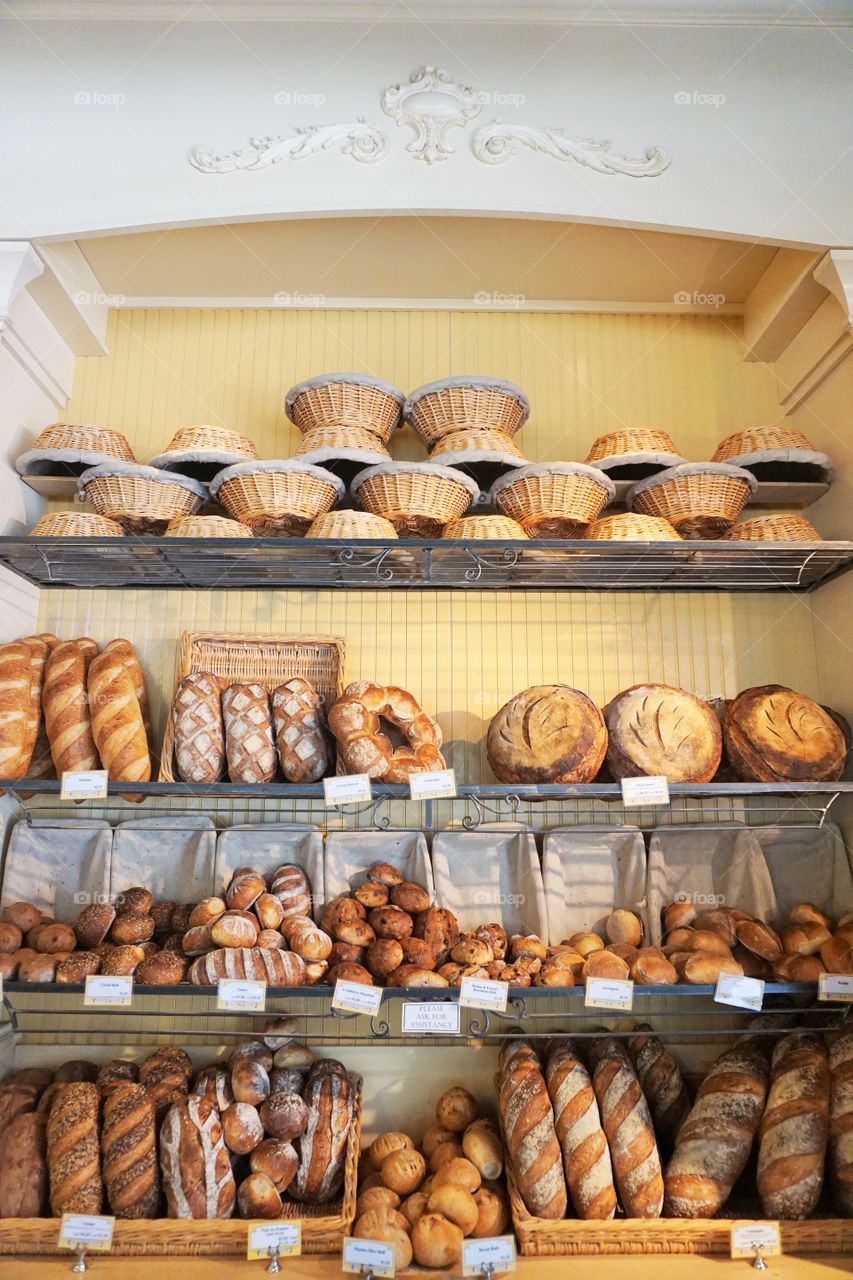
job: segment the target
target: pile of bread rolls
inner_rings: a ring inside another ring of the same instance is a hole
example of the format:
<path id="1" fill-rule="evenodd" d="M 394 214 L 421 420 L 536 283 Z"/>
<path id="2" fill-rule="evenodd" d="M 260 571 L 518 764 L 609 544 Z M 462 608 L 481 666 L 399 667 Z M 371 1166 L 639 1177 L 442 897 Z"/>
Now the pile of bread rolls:
<path id="1" fill-rule="evenodd" d="M 8 780 L 58 778 L 66 771 L 107 770 L 112 782 L 149 782 L 151 775 L 150 749 L 151 727 L 143 674 L 131 643 L 122 639 L 110 640 L 99 653 L 97 642 L 87 637 L 62 642 L 53 634 L 45 633 L 0 645 L 0 778 Z M 142 796 L 126 796 L 128 800 L 140 801 Z"/>
<path id="2" fill-rule="evenodd" d="M 225 1064 L 217 1063 L 195 1072 L 185 1051 L 169 1044 L 152 1051 L 140 1064 L 119 1058 L 99 1066 L 89 1061 L 70 1061 L 55 1071 L 23 1068 L 0 1085 L 0 1127 L 5 1139 L 0 1154 L 0 1218 L 110 1213 L 120 1218 L 229 1218 L 235 1210 L 247 1219 L 283 1217 L 283 1194 L 302 1204 L 324 1204 L 340 1195 L 350 1128 L 354 1120 L 358 1083 L 336 1059 L 315 1060 L 310 1048 L 294 1038 L 294 1019 L 269 1020 L 262 1040 L 239 1045 Z"/>
<path id="3" fill-rule="evenodd" d="M 846 717 L 784 686 L 768 685 L 744 690 L 733 699 L 707 702 L 680 688 L 662 684 L 640 684 L 621 691 L 600 710 L 586 694 L 565 684 L 534 686 L 514 696 L 492 717 L 485 744 L 489 763 L 497 779 L 510 783 L 581 783 L 617 781 L 636 776 L 664 776 L 672 783 L 699 783 L 734 780 L 787 783 L 833 781 L 843 776 L 852 735 Z"/>
<path id="4" fill-rule="evenodd" d="M 809 1030 L 794 1030 L 777 1038 L 747 1036 L 722 1053 L 701 1084 L 692 1103 L 676 1060 L 647 1027 L 639 1027 L 626 1045 L 605 1033 L 589 1041 L 586 1054 L 572 1039 L 553 1041 L 544 1063 L 528 1040 L 511 1041 L 501 1050 L 498 1083 L 500 1112 L 510 1173 L 524 1210 L 535 1218 L 561 1219 L 570 1208 L 579 1219 L 610 1219 L 619 1206 L 626 1217 L 714 1217 L 724 1209 L 757 1143 L 757 1172 L 744 1189 L 751 1200 L 756 1190 L 766 1218 L 803 1219 L 815 1212 L 827 1170 L 835 1204 L 842 1216 L 853 1216 L 853 1031 L 824 1038 Z"/>
<path id="5" fill-rule="evenodd" d="M 481 1115 L 478 1102 L 468 1091 L 458 1085 L 444 1092 L 435 1107 L 436 1125 L 424 1133 L 418 1150 L 410 1136 L 401 1132 L 383 1133 L 364 1151 L 353 1235 L 394 1245 L 396 1270 L 403 1270 L 412 1263 L 449 1272 L 460 1266 L 462 1241 L 466 1237 L 492 1237 L 504 1234 L 510 1217 L 502 1183 L 503 1147 L 494 1123 Z"/>

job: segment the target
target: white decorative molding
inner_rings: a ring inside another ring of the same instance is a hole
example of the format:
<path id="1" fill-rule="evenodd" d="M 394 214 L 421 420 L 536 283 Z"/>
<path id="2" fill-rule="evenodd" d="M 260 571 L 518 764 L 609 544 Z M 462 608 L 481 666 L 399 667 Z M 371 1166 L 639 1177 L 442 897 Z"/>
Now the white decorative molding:
<path id="1" fill-rule="evenodd" d="M 415 136 L 405 149 L 416 158 L 430 165 L 447 158 L 454 150 L 446 138 L 451 129 L 464 126 L 476 117 L 482 109 L 481 95 L 473 88 L 456 83 L 447 72 L 434 66 L 423 66 L 411 73 L 409 83 L 392 85 L 384 90 L 381 101 L 382 109 L 398 126 L 413 129 Z"/>
<path id="2" fill-rule="evenodd" d="M 708 302 L 687 304 L 655 300 L 537 299 L 518 296 L 518 300 L 502 300 L 500 295 L 476 295 L 465 297 L 368 297 L 305 295 L 297 294 L 284 302 L 281 296 L 269 295 L 245 297 L 233 295 L 196 296 L 156 295 L 122 296 L 113 304 L 117 310 L 268 310 L 456 312 L 588 314 L 649 315 L 685 316 L 689 315 L 736 316 L 743 314 L 743 303 L 714 303 L 710 294 Z"/>
<path id="3" fill-rule="evenodd" d="M 853 331 L 853 250 L 847 249 L 830 250 L 825 257 L 818 263 L 814 271 L 814 279 L 831 293 L 844 309 L 847 325 Z"/>
<path id="4" fill-rule="evenodd" d="M 44 271 L 44 265 L 28 241 L 0 241 L 0 332 L 9 320 L 12 305 L 17 296 L 27 285 Z"/>
<path id="5" fill-rule="evenodd" d="M 574 162 L 604 174 L 617 174 L 634 177 L 655 177 L 663 173 L 670 165 L 670 159 L 657 147 L 651 147 L 639 158 L 628 157 L 611 151 L 612 142 L 589 139 L 573 139 L 566 137 L 562 129 L 495 122 L 478 129 L 472 140 L 472 147 L 475 157 L 483 163 L 494 164 L 503 163 L 523 147 L 565 162 Z"/>
<path id="6" fill-rule="evenodd" d="M 292 135 L 285 137 L 275 135 L 250 138 L 248 147 L 226 154 L 215 154 L 210 147 L 202 144 L 193 148 L 189 156 L 189 163 L 200 172 L 207 174 L 219 174 L 237 171 L 256 171 L 287 160 L 299 160 L 333 148 L 361 163 L 373 163 L 382 159 L 388 151 L 388 139 L 378 128 L 362 119 L 353 123 L 298 127 Z"/>

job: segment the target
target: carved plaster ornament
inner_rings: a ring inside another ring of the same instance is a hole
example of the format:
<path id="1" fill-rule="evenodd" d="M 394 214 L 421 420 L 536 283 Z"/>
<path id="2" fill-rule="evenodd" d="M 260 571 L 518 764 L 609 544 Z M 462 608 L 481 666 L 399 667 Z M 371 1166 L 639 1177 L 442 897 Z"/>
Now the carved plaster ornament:
<path id="1" fill-rule="evenodd" d="M 454 150 L 447 139 L 450 129 L 464 126 L 480 113 L 482 106 L 479 94 L 472 88 L 456 83 L 445 70 L 432 66 L 424 66 L 411 73 L 408 84 L 393 85 L 385 89 L 381 101 L 382 109 L 398 126 L 411 128 L 415 136 L 405 149 L 416 158 L 430 165 L 447 158 Z"/>
<path id="2" fill-rule="evenodd" d="M 604 174 L 619 174 L 632 177 L 657 177 L 669 167 L 671 161 L 660 149 L 653 147 L 646 150 L 642 157 L 632 158 L 611 151 L 612 142 L 589 139 L 573 139 L 566 137 L 562 129 L 511 124 L 495 121 L 478 129 L 472 140 L 472 149 L 475 157 L 483 163 L 496 164 L 505 162 L 523 147 L 565 162 L 574 162 Z"/>
<path id="3" fill-rule="evenodd" d="M 361 163 L 374 163 L 382 159 L 388 152 L 388 140 L 383 132 L 360 117 L 355 123 L 299 127 L 288 137 L 272 136 L 250 138 L 248 147 L 218 156 L 208 145 L 196 145 L 189 155 L 189 163 L 202 173 L 211 174 L 259 170 L 286 160 L 299 160 L 333 148 Z"/>

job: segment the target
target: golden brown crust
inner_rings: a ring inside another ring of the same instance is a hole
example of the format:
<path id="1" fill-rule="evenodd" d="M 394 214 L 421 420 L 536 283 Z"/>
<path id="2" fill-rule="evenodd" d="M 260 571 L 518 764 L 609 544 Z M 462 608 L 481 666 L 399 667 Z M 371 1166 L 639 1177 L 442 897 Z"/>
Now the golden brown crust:
<path id="1" fill-rule="evenodd" d="M 619 693 L 603 710 L 609 736 L 607 764 L 614 779 L 650 775 L 662 775 L 677 783 L 710 781 L 720 764 L 722 741 L 719 720 L 706 703 L 682 689 L 662 684 L 634 685 Z"/>
<path id="2" fill-rule="evenodd" d="M 726 747 L 733 765 L 741 778 L 748 781 L 777 782 L 833 781 L 841 777 L 845 767 L 848 747 L 843 733 L 831 716 L 820 705 L 803 695 L 780 685 L 767 685 L 743 690 L 731 703 L 725 721 Z"/>
<path id="3" fill-rule="evenodd" d="M 99 1114 L 99 1094 L 95 1084 L 86 1082 L 61 1084 L 51 1107 L 47 1125 L 47 1158 L 50 1186 L 50 1201 L 52 1213 L 57 1217 L 65 1213 L 100 1214 L 102 1205 L 102 1187 L 99 1158 L 98 1124 Z"/>
<path id="4" fill-rule="evenodd" d="M 156 1143 L 155 1110 L 151 1092 L 143 1085 L 127 1081 L 113 1088 L 104 1102 L 102 1138 L 103 1175 L 108 1201 L 112 1212 L 116 1217 L 130 1219 L 155 1217 L 160 1198 Z"/>
<path id="5" fill-rule="evenodd" d="M 532 687 L 518 694 L 501 708 L 490 723 L 486 743 L 488 761 L 497 778 L 506 782 L 528 783 L 591 782 L 604 761 L 608 737 L 602 713 L 587 695 L 566 685 L 541 685 Z"/>

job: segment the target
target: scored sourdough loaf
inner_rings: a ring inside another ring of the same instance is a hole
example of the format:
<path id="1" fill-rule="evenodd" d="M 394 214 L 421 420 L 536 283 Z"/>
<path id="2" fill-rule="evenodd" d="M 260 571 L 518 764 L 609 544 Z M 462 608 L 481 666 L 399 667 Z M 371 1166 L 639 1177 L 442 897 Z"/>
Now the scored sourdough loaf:
<path id="1" fill-rule="evenodd" d="M 838 723 L 824 708 L 804 695 L 777 684 L 745 689 L 730 703 L 725 716 L 724 729 L 727 753 L 738 776 L 745 781 L 778 782 L 837 781 L 843 774 L 847 757 L 848 743 Z"/>
<path id="2" fill-rule="evenodd" d="M 497 778 L 504 782 L 527 783 L 589 783 L 599 771 L 607 748 L 607 732 L 601 712 L 587 695 L 566 685 L 543 685 L 532 687 L 516 695 L 499 710 L 489 725 L 486 744 L 488 761 Z"/>
<path id="3" fill-rule="evenodd" d="M 273 725 L 278 756 L 282 773 L 286 781 L 296 783 L 312 783 L 318 781 L 331 772 L 331 739 L 327 731 L 322 697 L 314 685 L 300 677 L 294 677 L 275 689 L 272 698 Z"/>
<path id="4" fill-rule="evenodd" d="M 661 1167 L 649 1108 L 625 1048 L 616 1038 L 604 1035 L 591 1043 L 590 1056 L 594 1091 L 599 1105 L 603 1129 L 609 1145 L 617 1190 L 626 1216 L 636 1218 L 659 1217 L 663 1208 L 664 1191 Z"/>
<path id="5" fill-rule="evenodd" d="M 353 1082 L 343 1065 L 335 1059 L 325 1059 L 314 1064 L 309 1073 L 302 1096 L 308 1110 L 308 1124 L 299 1141 L 299 1164 L 294 1178 L 289 1187 L 289 1194 L 296 1200 L 314 1204 L 327 1203 L 339 1194 L 344 1176 L 348 1140 L 355 1113 L 355 1091 Z"/>
<path id="6" fill-rule="evenodd" d="M 154 1104 L 145 1085 L 126 1081 L 110 1090 L 104 1101 L 101 1141 L 103 1176 L 109 1206 L 114 1216 L 125 1219 L 150 1218 L 156 1216 L 160 1198 Z"/>
<path id="7" fill-rule="evenodd" d="M 714 776 L 720 764 L 722 741 L 719 719 L 706 703 L 682 689 L 662 684 L 635 685 L 617 694 L 602 710 L 608 731 L 607 766 L 615 781 L 638 776 L 664 776 L 674 783 L 707 782 Z"/>
<path id="8" fill-rule="evenodd" d="M 546 1081 L 555 1116 L 556 1133 L 563 1155 L 565 1174 L 572 1202 L 579 1219 L 611 1219 L 615 1214 L 616 1198 L 610 1154 L 590 1076 L 572 1041 L 568 1040 L 552 1048 L 547 1061 Z"/>
<path id="9" fill-rule="evenodd" d="M 146 733 L 132 675 L 118 651 L 105 651 L 93 658 L 88 670 L 87 685 L 93 738 L 103 767 L 107 769 L 111 782 L 148 782 L 151 775 L 151 764 Z M 129 801 L 143 798 L 135 796 L 126 796 Z"/>
<path id="10" fill-rule="evenodd" d="M 265 687 L 256 683 L 229 685 L 222 694 L 222 707 L 228 775 L 231 782 L 253 784 L 270 782 L 275 776 L 276 765 L 269 697 Z"/>
<path id="11" fill-rule="evenodd" d="M 835 1201 L 845 1216 L 853 1216 L 853 1031 L 846 1031 L 832 1040 L 829 1049 L 829 1057 L 831 1072 L 830 1097 L 829 1163 Z"/>
<path id="12" fill-rule="evenodd" d="M 554 1113 L 539 1059 L 532 1047 L 524 1041 L 504 1046 L 499 1059 L 499 1107 L 506 1148 L 521 1198 L 528 1212 L 537 1218 L 558 1219 L 565 1217 L 568 1200 L 560 1145 L 556 1133 Z"/>
<path id="13" fill-rule="evenodd" d="M 815 1208 L 822 1188 L 829 1122 L 830 1078 L 827 1050 L 821 1038 L 809 1031 L 794 1031 L 778 1042 L 772 1055 L 770 1088 L 760 1129 L 757 1182 L 764 1213 L 771 1218 L 799 1219 L 808 1217 Z"/>
<path id="14" fill-rule="evenodd" d="M 659 1146 L 671 1150 L 680 1127 L 690 1110 L 690 1098 L 678 1064 L 673 1056 L 651 1032 L 651 1026 L 640 1024 L 628 1042 L 628 1050 L 644 1094 L 648 1101 Z"/>
<path id="15" fill-rule="evenodd" d="M 305 980 L 305 966 L 302 958 L 290 951 L 262 948 L 236 948 L 228 947 L 209 952 L 193 961 L 187 976 L 189 982 L 196 985 L 214 985 L 222 978 L 254 979 L 264 981 L 271 987 L 293 987 L 302 985 Z"/>
<path id="16" fill-rule="evenodd" d="M 225 763 L 225 747 L 220 685 L 216 676 L 207 672 L 194 672 L 180 681 L 173 700 L 172 709 L 175 763 L 178 775 L 182 781 L 192 784 L 204 784 L 216 782 L 222 777 Z"/>
<path id="17" fill-rule="evenodd" d="M 57 1090 L 49 1114 L 47 1129 L 47 1161 L 50 1190 L 50 1204 L 53 1215 L 59 1217 L 66 1213 L 100 1215 L 102 1204 L 102 1187 L 99 1159 L 98 1123 L 99 1119 L 99 1093 L 95 1084 L 87 1082 L 74 1082 L 61 1085 Z"/>
<path id="18" fill-rule="evenodd" d="M 219 1114 L 208 1098 L 190 1096 L 176 1101 L 167 1112 L 160 1131 L 160 1158 L 163 1186 L 166 1196 L 168 1217 L 183 1219 L 221 1219 L 231 1217 L 237 1194 L 228 1151 L 224 1141 Z"/>
<path id="19" fill-rule="evenodd" d="M 665 1172 L 665 1214 L 672 1217 L 709 1218 L 718 1213 L 728 1198 L 747 1161 L 762 1118 L 768 1086 L 769 1066 L 763 1046 L 756 1038 L 746 1040 L 721 1054 L 700 1086 L 693 1106 L 677 1135 L 675 1149 Z"/>

